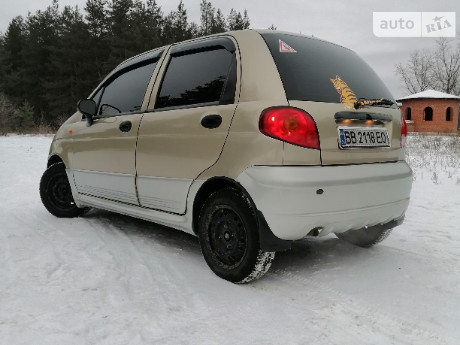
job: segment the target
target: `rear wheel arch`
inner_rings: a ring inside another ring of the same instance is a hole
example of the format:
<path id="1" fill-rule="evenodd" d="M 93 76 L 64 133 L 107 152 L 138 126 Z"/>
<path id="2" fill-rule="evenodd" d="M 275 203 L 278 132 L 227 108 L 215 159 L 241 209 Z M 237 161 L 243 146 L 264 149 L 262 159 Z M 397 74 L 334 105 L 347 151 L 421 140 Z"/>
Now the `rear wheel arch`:
<path id="1" fill-rule="evenodd" d="M 226 177 L 214 177 L 205 182 L 196 195 L 193 206 L 193 219 L 192 228 L 194 233 L 198 236 L 199 223 L 201 210 L 209 197 L 216 192 L 223 189 L 230 188 L 236 191 L 248 205 L 254 214 L 254 215 L 259 236 L 260 249 L 264 251 L 284 251 L 290 249 L 292 241 L 288 240 L 283 240 L 275 236 L 267 223 L 263 214 L 258 210 L 256 205 L 251 196 L 241 184 L 236 181 Z"/>
<path id="2" fill-rule="evenodd" d="M 193 230 L 195 234 L 198 234 L 198 226 L 199 216 L 202 208 L 208 198 L 214 193 L 222 189 L 231 188 L 235 190 L 245 196 L 250 204 L 250 206 L 256 209 L 255 205 L 250 196 L 244 188 L 237 182 L 229 178 L 225 177 L 215 177 L 206 181 L 200 188 L 198 192 L 195 197 L 193 205 Z"/>
<path id="3" fill-rule="evenodd" d="M 48 160 L 47 167 L 48 168 L 52 165 L 58 163 L 63 163 L 65 164 L 61 158 L 57 155 L 55 155 L 51 156 Z"/>

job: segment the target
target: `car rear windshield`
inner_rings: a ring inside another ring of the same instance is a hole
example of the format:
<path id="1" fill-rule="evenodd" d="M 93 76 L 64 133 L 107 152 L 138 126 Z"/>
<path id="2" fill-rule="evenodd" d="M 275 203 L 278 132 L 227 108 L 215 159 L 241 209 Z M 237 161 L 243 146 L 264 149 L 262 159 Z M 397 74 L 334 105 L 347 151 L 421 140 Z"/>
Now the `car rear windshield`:
<path id="1" fill-rule="evenodd" d="M 279 71 L 286 93 L 288 100 L 298 100 L 340 103 L 342 98 L 354 94 L 356 98 L 377 99 L 383 98 L 393 100 L 392 95 L 377 75 L 357 54 L 350 50 L 331 43 L 308 37 L 274 33 L 263 33 L 262 35 L 270 50 Z"/>

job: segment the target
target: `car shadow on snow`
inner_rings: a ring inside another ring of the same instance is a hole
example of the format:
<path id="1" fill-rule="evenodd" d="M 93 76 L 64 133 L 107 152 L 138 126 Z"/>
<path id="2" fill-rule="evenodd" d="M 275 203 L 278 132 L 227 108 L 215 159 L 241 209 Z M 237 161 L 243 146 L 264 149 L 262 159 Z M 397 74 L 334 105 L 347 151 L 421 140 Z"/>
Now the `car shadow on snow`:
<path id="1" fill-rule="evenodd" d="M 165 226 L 155 223 L 136 218 L 98 209 L 92 209 L 83 216 L 84 219 L 98 224 L 100 228 L 114 229 L 114 230 L 122 233 L 127 236 L 137 236 L 153 242 L 157 243 L 166 247 L 178 248 L 201 254 L 198 238 L 190 234 Z"/>
<path id="2" fill-rule="evenodd" d="M 394 254 L 389 248 L 381 244 L 371 248 L 363 248 L 355 246 L 337 238 L 333 235 L 329 235 L 323 238 L 309 238 L 293 242 L 291 250 L 283 252 L 278 252 L 271 268 L 272 272 L 294 273 L 306 276 L 323 272 L 340 270 L 353 271 L 367 270 L 373 265 L 382 260 L 386 260 Z"/>

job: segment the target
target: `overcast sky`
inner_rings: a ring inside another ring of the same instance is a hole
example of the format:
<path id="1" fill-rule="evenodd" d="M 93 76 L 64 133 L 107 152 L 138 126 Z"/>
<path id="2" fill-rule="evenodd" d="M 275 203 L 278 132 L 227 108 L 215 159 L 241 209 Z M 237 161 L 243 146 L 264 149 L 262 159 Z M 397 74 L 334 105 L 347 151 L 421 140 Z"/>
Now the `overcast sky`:
<path id="1" fill-rule="evenodd" d="M 345 46 L 354 50 L 370 64 L 390 89 L 396 98 L 407 94 L 394 72 L 396 63 L 403 63 L 408 59 L 410 52 L 419 49 L 433 49 L 436 41 L 432 38 L 383 38 L 375 37 L 373 33 L 373 12 L 457 12 L 456 31 L 457 35 L 456 42 L 460 44 L 460 0 L 412 0 L 408 1 L 396 0 L 361 1 L 355 0 L 319 0 L 315 1 L 273 0 L 213 0 L 213 6 L 222 10 L 226 17 L 232 8 L 241 11 L 247 9 L 252 28 L 268 28 L 272 23 L 280 30 L 312 35 Z M 34 12 L 40 9 L 45 9 L 52 1 L 11 0 L 0 0 L 0 31 L 5 32 L 11 19 L 18 15 L 27 16 L 28 12 Z M 199 5 L 202 0 L 183 0 L 186 9 L 190 20 L 199 24 Z M 165 14 L 178 7 L 179 0 L 156 0 Z M 78 5 L 82 10 L 87 0 L 59 0 L 60 6 L 69 5 Z"/>

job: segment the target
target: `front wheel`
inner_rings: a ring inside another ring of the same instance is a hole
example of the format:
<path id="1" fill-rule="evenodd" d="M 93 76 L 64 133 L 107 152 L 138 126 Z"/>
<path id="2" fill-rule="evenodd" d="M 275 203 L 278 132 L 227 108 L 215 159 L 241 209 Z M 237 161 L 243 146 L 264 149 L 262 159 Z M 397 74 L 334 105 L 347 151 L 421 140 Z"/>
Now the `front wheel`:
<path id="1" fill-rule="evenodd" d="M 245 197 L 231 187 L 216 192 L 207 199 L 200 213 L 198 233 L 203 254 L 208 265 L 216 275 L 226 280 L 236 283 L 247 283 L 261 277 L 268 271 L 275 256 L 275 252 L 267 252 L 260 250 L 257 223 L 254 210 Z"/>
<path id="2" fill-rule="evenodd" d="M 374 228 L 351 230 L 341 233 L 336 233 L 337 237 L 350 243 L 362 247 L 371 247 L 377 244 L 387 238 L 390 233 L 391 233 L 392 229 L 383 229 L 378 227 L 374 227 Z"/>
<path id="3" fill-rule="evenodd" d="M 81 215 L 86 210 L 82 208 L 78 208 L 73 199 L 71 189 L 65 169 L 65 165 L 62 163 L 57 163 L 50 166 L 44 173 L 40 182 L 40 196 L 43 204 L 50 213 L 57 217 L 76 217 Z"/>

